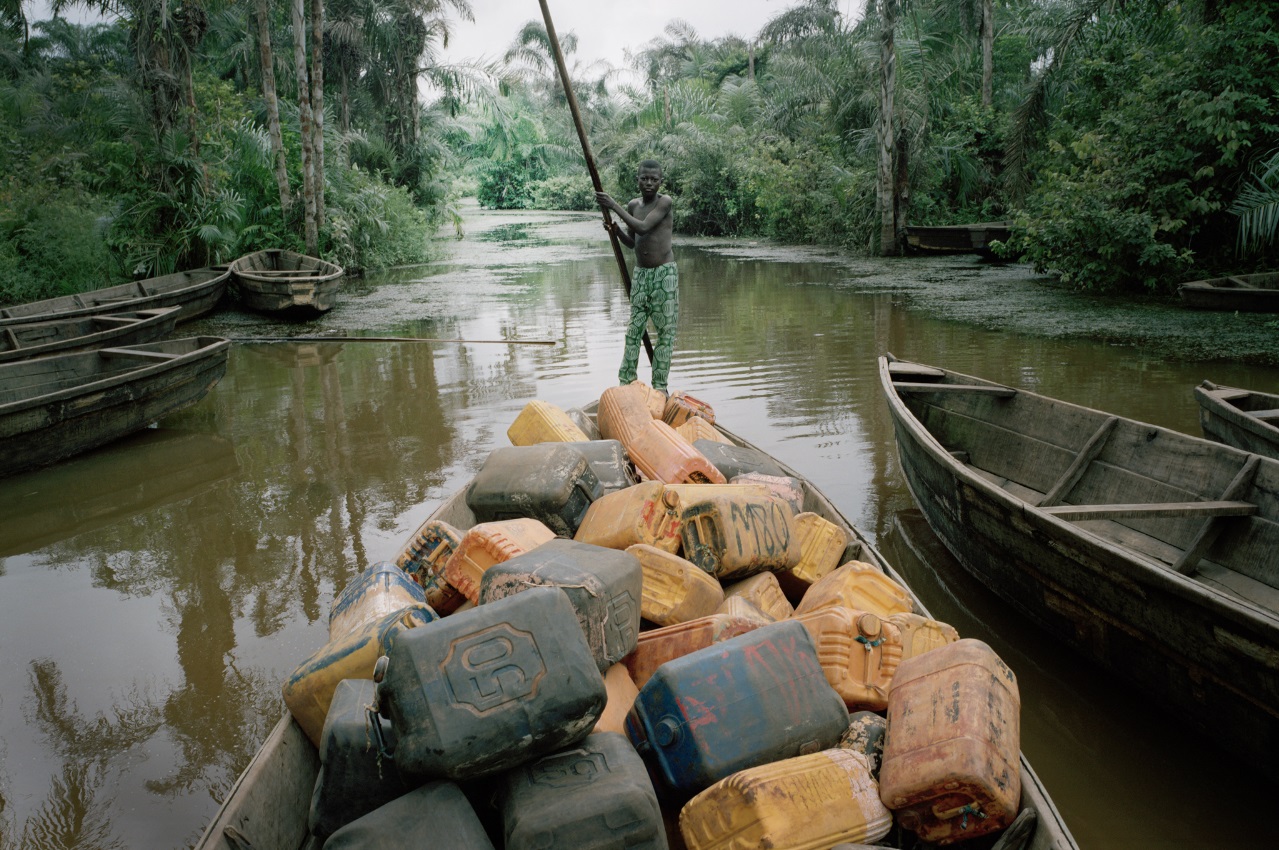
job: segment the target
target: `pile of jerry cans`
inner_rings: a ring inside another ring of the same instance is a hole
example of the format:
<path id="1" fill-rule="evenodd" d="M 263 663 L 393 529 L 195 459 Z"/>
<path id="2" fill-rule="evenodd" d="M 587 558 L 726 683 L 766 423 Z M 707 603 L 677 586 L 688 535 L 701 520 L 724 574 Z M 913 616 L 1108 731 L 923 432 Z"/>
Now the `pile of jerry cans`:
<path id="1" fill-rule="evenodd" d="M 693 850 L 827 848 L 846 843 L 904 847 L 961 842 L 1005 829 L 1020 807 L 1019 700 L 1016 678 L 990 648 L 916 612 L 912 595 L 876 566 L 845 557 L 857 550 L 844 527 L 805 509 L 804 487 L 773 459 L 718 432 L 710 405 L 682 393 L 666 396 L 638 383 L 604 391 L 595 417 L 530 401 L 507 432 L 513 446 L 493 450 L 455 508 L 422 524 L 394 563 L 376 564 L 343 589 L 331 606 L 329 642 L 301 664 L 283 687 L 286 704 L 321 756 L 311 806 L 310 833 L 324 848 L 689 848 Z"/>

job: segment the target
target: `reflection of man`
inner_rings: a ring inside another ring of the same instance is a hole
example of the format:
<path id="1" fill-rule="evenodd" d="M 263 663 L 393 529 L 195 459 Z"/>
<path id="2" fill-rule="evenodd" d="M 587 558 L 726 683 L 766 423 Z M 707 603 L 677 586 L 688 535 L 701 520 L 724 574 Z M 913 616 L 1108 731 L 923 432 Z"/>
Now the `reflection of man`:
<path id="1" fill-rule="evenodd" d="M 605 192 L 596 192 L 596 198 L 600 206 L 612 210 L 628 226 L 625 233 L 614 223 L 607 224 L 623 243 L 635 250 L 636 262 L 632 283 L 630 320 L 627 328 L 623 361 L 619 373 L 619 383 L 628 384 L 636 380 L 640 343 L 647 321 L 652 320 L 657 332 L 652 369 L 652 386 L 664 393 L 668 391 L 668 379 L 678 319 L 678 274 L 672 248 L 672 198 L 658 193 L 663 177 L 661 165 L 653 160 L 645 160 L 639 164 L 638 181 L 641 196 L 630 200 L 625 209 Z"/>

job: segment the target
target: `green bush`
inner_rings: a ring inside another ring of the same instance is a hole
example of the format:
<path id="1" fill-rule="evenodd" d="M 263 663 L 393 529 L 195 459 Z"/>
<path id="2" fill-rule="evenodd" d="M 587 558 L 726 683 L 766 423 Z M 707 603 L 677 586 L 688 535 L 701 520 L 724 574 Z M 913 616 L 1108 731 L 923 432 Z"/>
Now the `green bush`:
<path id="1" fill-rule="evenodd" d="M 38 300 L 100 287 L 113 282 L 111 258 L 103 234 L 108 205 L 100 199 L 77 190 L 61 189 L 45 190 L 8 178 L 0 186 L 0 303 L 9 304 Z"/>
<path id="2" fill-rule="evenodd" d="M 490 162 L 480 170 L 477 197 L 481 206 L 493 209 L 524 209 L 530 207 L 533 201 L 533 186 L 545 176 L 545 168 L 540 161 L 533 159 L 519 160 L 503 160 Z"/>
<path id="3" fill-rule="evenodd" d="M 532 187 L 530 207 L 534 209 L 550 210 L 587 211 L 598 208 L 595 199 L 594 190 L 589 177 L 585 175 L 559 175 L 546 178 L 535 183 Z"/>

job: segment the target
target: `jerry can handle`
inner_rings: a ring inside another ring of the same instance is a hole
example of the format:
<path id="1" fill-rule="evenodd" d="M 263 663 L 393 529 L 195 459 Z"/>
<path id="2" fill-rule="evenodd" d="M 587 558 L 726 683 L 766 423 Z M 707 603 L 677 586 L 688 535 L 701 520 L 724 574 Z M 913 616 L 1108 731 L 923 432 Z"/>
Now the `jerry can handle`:
<path id="1" fill-rule="evenodd" d="M 982 821 L 988 816 L 981 810 L 980 803 L 969 803 L 964 805 L 943 810 L 934 805 L 933 815 L 940 820 L 947 820 L 962 816 L 961 830 L 966 830 L 968 826 L 968 818 L 972 816 Z"/>

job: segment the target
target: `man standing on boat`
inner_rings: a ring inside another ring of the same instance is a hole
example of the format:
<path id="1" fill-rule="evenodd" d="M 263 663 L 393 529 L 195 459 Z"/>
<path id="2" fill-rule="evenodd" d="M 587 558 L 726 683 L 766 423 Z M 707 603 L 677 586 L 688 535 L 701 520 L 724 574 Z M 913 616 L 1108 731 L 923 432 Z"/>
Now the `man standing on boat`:
<path id="1" fill-rule="evenodd" d="M 632 283 L 630 320 L 627 328 L 623 360 L 619 373 L 619 382 L 624 385 L 636 381 L 640 344 L 648 319 L 653 321 L 657 334 L 652 366 L 652 386 L 664 393 L 668 393 L 668 379 L 678 318 L 678 274 L 672 248 L 673 221 L 671 197 L 659 193 L 663 177 L 661 165 L 654 160 L 644 160 L 638 166 L 638 182 L 641 196 L 630 200 L 625 209 L 606 192 L 596 192 L 596 198 L 601 207 L 611 210 L 628 226 L 625 232 L 614 222 L 607 222 L 605 226 L 618 236 L 622 243 L 635 250 L 636 261 Z"/>

